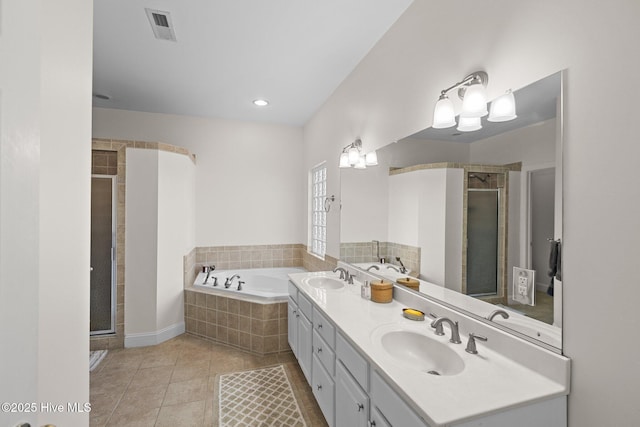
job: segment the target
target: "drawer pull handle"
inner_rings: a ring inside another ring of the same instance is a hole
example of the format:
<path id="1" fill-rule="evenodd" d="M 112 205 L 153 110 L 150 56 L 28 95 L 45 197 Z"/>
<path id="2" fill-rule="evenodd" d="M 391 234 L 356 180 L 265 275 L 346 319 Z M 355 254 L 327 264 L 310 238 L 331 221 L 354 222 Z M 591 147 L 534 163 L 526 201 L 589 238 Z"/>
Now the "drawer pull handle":
<path id="1" fill-rule="evenodd" d="M 364 405 L 361 403 L 357 403 L 357 407 L 358 411 L 359 412 L 363 410 L 364 410 Z"/>
<path id="2" fill-rule="evenodd" d="M 318 384 L 317 386 L 317 390 L 321 390 L 322 389 L 322 385 Z"/>
<path id="3" fill-rule="evenodd" d="M 376 425 L 375 421 L 368 421 L 368 427 L 375 427 Z"/>
<path id="4" fill-rule="evenodd" d="M 320 347 L 318 347 L 317 352 L 317 353 L 321 353 L 322 352 L 322 348 Z"/>
<path id="5" fill-rule="evenodd" d="M 318 324 L 318 329 L 322 329 L 322 324 Z"/>

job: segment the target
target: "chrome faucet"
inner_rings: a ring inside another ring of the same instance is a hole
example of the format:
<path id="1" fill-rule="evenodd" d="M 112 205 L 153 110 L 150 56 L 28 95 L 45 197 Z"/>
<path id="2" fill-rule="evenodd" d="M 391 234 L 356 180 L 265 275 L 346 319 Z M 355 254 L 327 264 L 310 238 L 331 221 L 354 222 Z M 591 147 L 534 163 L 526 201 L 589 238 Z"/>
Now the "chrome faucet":
<path id="1" fill-rule="evenodd" d="M 239 279 L 240 279 L 240 275 L 239 274 L 235 274 L 229 278 L 226 279 L 224 286 L 228 289 L 231 285 L 233 281 L 233 279 L 237 277 Z"/>
<path id="2" fill-rule="evenodd" d="M 204 270 L 202 271 L 207 273 L 206 277 L 203 283 L 205 285 L 206 285 L 212 271 L 214 271 L 216 267 L 213 265 L 211 266 L 203 266 L 202 269 Z"/>
<path id="3" fill-rule="evenodd" d="M 509 318 L 509 314 L 505 311 L 501 309 L 496 309 L 487 316 L 487 319 L 491 321 L 498 315 L 500 315 L 503 319 L 507 319 Z"/>
<path id="4" fill-rule="evenodd" d="M 451 338 L 449 341 L 452 343 L 460 344 L 461 342 L 459 332 L 458 321 L 455 322 L 445 317 L 439 317 L 432 322 L 430 326 L 436 329 L 436 333 L 438 333 L 438 327 L 444 322 L 449 324 L 451 331 Z"/>
<path id="5" fill-rule="evenodd" d="M 341 267 L 337 267 L 332 271 L 335 273 L 339 271 L 340 273 L 340 279 L 343 280 L 347 280 L 349 275 L 348 271 L 345 269 Z"/>
<path id="6" fill-rule="evenodd" d="M 238 283 L 237 290 L 240 291 L 242 290 L 242 285 L 246 282 L 242 281 L 239 280 Z"/>
<path id="7" fill-rule="evenodd" d="M 370 266 L 365 270 L 369 271 L 373 270 L 371 269 L 379 270 L 379 267 L 376 265 L 372 265 Z"/>
<path id="8" fill-rule="evenodd" d="M 400 263 L 400 271 L 402 274 L 406 274 L 408 270 L 406 268 L 402 262 L 400 258 L 401 257 L 396 257 L 396 261 Z"/>
<path id="9" fill-rule="evenodd" d="M 388 264 L 387 269 L 391 269 L 397 272 L 400 272 L 400 270 L 396 267 L 392 265 L 389 265 Z"/>

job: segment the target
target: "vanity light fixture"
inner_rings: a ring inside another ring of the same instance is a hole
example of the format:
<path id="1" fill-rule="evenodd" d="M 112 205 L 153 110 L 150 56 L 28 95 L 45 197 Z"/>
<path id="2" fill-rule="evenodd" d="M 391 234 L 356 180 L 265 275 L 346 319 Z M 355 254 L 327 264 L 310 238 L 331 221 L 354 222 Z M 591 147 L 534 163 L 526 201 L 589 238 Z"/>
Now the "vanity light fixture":
<path id="1" fill-rule="evenodd" d="M 482 129 L 480 118 L 488 115 L 486 87 L 488 82 L 488 74 L 482 70 L 470 74 L 460 81 L 442 91 L 434 109 L 432 128 L 443 129 L 456 125 L 456 118 L 453 104 L 447 95 L 451 90 L 458 89 L 458 97 L 463 101 L 457 130 L 465 132 Z M 491 103 L 492 112 L 488 120 L 493 121 L 506 121 L 516 118 L 515 111 L 515 100 L 512 93 L 508 92 Z"/>
<path id="2" fill-rule="evenodd" d="M 257 99 L 253 101 L 253 104 L 259 107 L 265 107 L 269 105 L 269 103 L 267 100 L 263 99 Z"/>
<path id="3" fill-rule="evenodd" d="M 339 167 L 342 168 L 346 168 L 353 167 L 357 169 L 364 169 L 368 166 L 373 166 L 378 164 L 377 159 L 377 153 L 374 151 L 366 154 L 362 153 L 362 141 L 357 138 L 354 142 L 344 147 L 341 153 Z"/>

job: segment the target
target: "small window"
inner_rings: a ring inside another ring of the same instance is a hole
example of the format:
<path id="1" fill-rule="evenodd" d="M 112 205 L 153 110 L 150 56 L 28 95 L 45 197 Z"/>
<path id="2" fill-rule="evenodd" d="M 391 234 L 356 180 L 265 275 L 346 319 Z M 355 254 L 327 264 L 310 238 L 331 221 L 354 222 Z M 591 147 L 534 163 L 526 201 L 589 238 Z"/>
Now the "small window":
<path id="1" fill-rule="evenodd" d="M 311 239 L 310 252 L 323 259 L 326 251 L 326 235 L 327 213 L 325 210 L 325 201 L 327 192 L 326 183 L 326 167 L 324 163 L 311 169 L 311 231 L 310 229 Z"/>

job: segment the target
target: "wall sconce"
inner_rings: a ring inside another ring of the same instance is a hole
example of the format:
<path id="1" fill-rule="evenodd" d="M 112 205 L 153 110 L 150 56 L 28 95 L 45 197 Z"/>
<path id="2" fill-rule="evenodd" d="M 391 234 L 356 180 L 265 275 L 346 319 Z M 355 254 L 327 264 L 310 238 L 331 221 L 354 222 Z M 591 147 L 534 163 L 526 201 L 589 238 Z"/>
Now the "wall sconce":
<path id="1" fill-rule="evenodd" d="M 483 71 L 477 71 L 465 77 L 462 81 L 458 82 L 446 89 L 442 90 L 434 110 L 433 121 L 433 128 L 440 129 L 448 128 L 456 125 L 454 106 L 447 94 L 454 89 L 458 89 L 458 96 L 463 102 L 457 130 L 465 132 L 478 130 L 482 128 L 480 119 L 488 114 L 487 107 L 487 95 L 485 89 L 488 83 L 488 74 Z M 496 122 L 512 120 L 517 117 L 515 113 L 515 99 L 510 91 L 493 101 L 491 105 L 491 113 L 488 120 Z"/>
<path id="2" fill-rule="evenodd" d="M 339 168 L 346 168 L 353 167 L 357 169 L 364 169 L 368 166 L 373 166 L 378 164 L 377 159 L 377 153 L 374 151 L 366 154 L 362 153 L 362 141 L 358 138 L 354 142 L 344 147 L 340 156 Z"/>

